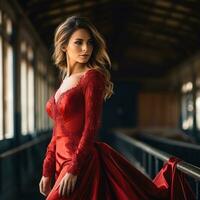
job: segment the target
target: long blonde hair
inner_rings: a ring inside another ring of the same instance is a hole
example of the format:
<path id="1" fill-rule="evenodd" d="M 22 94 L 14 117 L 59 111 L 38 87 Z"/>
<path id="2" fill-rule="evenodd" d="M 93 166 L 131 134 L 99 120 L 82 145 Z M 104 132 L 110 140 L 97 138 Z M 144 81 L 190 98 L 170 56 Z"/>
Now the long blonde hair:
<path id="1" fill-rule="evenodd" d="M 111 68 L 111 63 L 110 59 L 106 50 L 107 49 L 105 41 L 102 36 L 97 30 L 95 26 L 90 22 L 88 18 L 79 16 L 71 16 L 58 26 L 55 32 L 54 41 L 54 47 L 53 58 L 55 65 L 59 68 L 62 75 L 62 79 L 63 79 L 67 72 L 67 64 L 66 53 L 62 50 L 65 45 L 68 44 L 69 40 L 71 36 L 76 30 L 81 28 L 86 29 L 90 33 L 93 40 L 93 51 L 91 56 L 87 64 L 89 68 L 93 68 L 103 73 L 106 81 L 105 86 L 104 100 L 110 98 L 113 93 L 113 84 L 110 79 L 111 77 L 109 70 L 107 68 Z"/>

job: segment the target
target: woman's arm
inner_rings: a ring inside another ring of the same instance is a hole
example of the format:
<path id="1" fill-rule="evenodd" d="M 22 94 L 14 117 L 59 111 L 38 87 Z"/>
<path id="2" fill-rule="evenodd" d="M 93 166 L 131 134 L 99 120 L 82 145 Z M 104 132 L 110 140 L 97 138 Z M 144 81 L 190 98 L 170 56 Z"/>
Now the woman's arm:
<path id="1" fill-rule="evenodd" d="M 101 117 L 103 100 L 103 95 L 105 86 L 104 79 L 103 75 L 99 74 L 99 72 L 95 72 L 90 74 L 88 74 L 87 80 L 83 87 L 85 103 L 85 123 L 82 135 L 77 149 L 73 156 L 72 160 L 69 167 L 68 172 L 69 173 L 76 175 L 78 174 L 86 158 L 90 152 L 90 151 L 93 147 L 95 136 L 100 126 L 101 121 Z"/>
<path id="2" fill-rule="evenodd" d="M 55 155 L 56 141 L 56 137 L 54 132 L 54 128 L 53 131 L 53 132 L 51 140 L 47 147 L 47 148 L 44 161 L 43 162 L 43 168 L 42 175 L 46 177 L 52 177 L 55 172 Z"/>

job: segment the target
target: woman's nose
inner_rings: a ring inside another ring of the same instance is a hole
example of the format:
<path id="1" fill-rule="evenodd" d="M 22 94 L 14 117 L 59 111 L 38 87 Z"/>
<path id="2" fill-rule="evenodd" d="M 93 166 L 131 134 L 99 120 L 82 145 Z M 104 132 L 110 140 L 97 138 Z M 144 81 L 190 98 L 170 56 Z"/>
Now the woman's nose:
<path id="1" fill-rule="evenodd" d="M 87 51 L 88 47 L 87 43 L 86 45 L 85 43 L 82 47 L 83 52 L 84 51 Z"/>

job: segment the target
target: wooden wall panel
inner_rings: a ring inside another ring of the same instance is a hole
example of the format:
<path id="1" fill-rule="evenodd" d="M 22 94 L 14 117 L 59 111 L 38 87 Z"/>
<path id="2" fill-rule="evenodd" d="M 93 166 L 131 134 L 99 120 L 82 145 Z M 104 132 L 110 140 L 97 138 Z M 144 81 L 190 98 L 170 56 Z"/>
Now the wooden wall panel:
<path id="1" fill-rule="evenodd" d="M 177 128 L 178 126 L 179 110 L 179 102 L 177 93 L 165 92 L 158 92 L 154 93 L 146 92 L 141 92 L 138 97 L 138 126 L 141 127 L 166 127 Z"/>

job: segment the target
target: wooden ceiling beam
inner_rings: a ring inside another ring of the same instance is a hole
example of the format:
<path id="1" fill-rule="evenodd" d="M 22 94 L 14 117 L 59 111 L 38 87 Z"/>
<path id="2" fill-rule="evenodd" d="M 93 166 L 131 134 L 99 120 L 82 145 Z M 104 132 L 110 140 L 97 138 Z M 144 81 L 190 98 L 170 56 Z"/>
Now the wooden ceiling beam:
<path id="1" fill-rule="evenodd" d="M 154 19 L 159 19 L 160 20 L 154 20 L 149 16 L 148 18 L 145 14 L 144 16 L 141 12 L 140 14 L 135 13 L 128 16 L 129 21 L 133 21 L 136 23 L 143 25 L 147 27 L 157 28 L 158 27 L 164 26 L 170 29 L 174 29 L 177 30 L 191 34 L 193 34 L 193 28 L 197 26 L 199 27 L 200 26 L 200 22 L 195 22 L 191 20 L 190 21 L 190 17 L 186 16 L 187 18 L 187 22 L 182 20 L 177 21 L 178 25 L 173 24 L 173 22 L 176 23 L 176 21 L 171 21 L 171 24 L 169 23 L 170 17 L 166 19 L 158 18 L 157 17 Z M 182 18 L 185 19 L 185 16 Z"/>
<path id="2" fill-rule="evenodd" d="M 127 29 L 132 30 L 131 26 L 132 28 L 133 26 L 133 33 L 135 28 L 144 32 L 149 32 L 147 31 L 154 33 L 156 37 L 157 34 L 166 35 L 166 36 L 180 40 L 180 37 L 185 39 L 190 37 L 190 39 L 192 42 L 196 42 L 198 37 L 198 32 L 191 32 L 187 33 L 183 31 L 182 32 L 178 29 L 172 29 L 168 27 L 161 24 L 156 24 L 158 25 L 147 23 L 149 24 L 145 24 L 141 19 L 135 19 L 136 21 L 132 24 L 134 25 L 128 24 L 127 28 L 128 26 L 129 28 Z"/>
<path id="3" fill-rule="evenodd" d="M 68 17 L 74 14 L 79 14 L 78 12 L 76 13 L 68 13 L 61 15 L 60 14 L 53 19 L 51 20 L 43 20 L 45 21 L 41 20 L 37 21 L 34 20 L 34 24 L 36 24 L 36 26 L 40 26 L 46 29 L 47 28 L 50 26 L 55 26 L 62 22 L 63 21 Z M 112 13 L 103 11 L 101 15 L 96 15 L 95 18 L 95 22 L 102 21 L 108 21 L 108 22 L 113 18 Z M 92 10 L 85 10 L 85 12 L 82 11 L 82 14 L 84 14 L 84 16 L 88 17 L 92 19 L 93 19 L 92 14 Z"/>
<path id="4" fill-rule="evenodd" d="M 160 9 L 164 11 L 170 12 L 170 8 L 173 7 L 176 13 L 183 14 L 188 14 L 188 12 L 193 11 L 193 15 L 197 17 L 198 19 L 199 15 L 198 9 L 196 10 L 195 8 L 199 8 L 200 4 L 198 0 L 197 0 L 194 2 L 186 3 L 186 0 L 185 3 L 182 1 L 179 3 L 174 2 L 176 1 L 161 1 L 164 3 L 169 4 L 168 6 L 164 6 L 161 4 L 159 4 L 159 1 L 150 1 L 140 0 L 139 3 L 135 4 L 136 7 L 140 5 L 144 8 L 147 7 L 152 7 L 153 4 L 153 8 L 155 8 Z M 194 11 L 195 9 L 195 13 Z"/>
<path id="5" fill-rule="evenodd" d="M 171 28 L 176 28 L 176 26 L 181 29 L 188 32 L 192 31 L 191 28 L 193 26 L 198 26 L 200 25 L 200 21 L 192 16 L 190 16 L 186 15 L 188 20 L 188 22 L 183 24 L 183 19 L 185 19 L 185 15 L 182 15 L 182 18 L 178 18 L 173 15 L 170 14 L 166 20 L 165 15 L 154 14 L 150 15 L 151 11 L 146 11 L 143 13 L 139 11 L 135 10 L 134 9 L 134 14 L 130 14 L 130 16 L 132 19 L 139 18 L 144 21 L 145 21 L 148 19 L 151 23 L 155 23 L 155 25 L 161 23 L 165 21 L 166 25 L 170 27 Z"/>
<path id="6" fill-rule="evenodd" d="M 50 4 L 50 0 L 39 1 L 38 3 L 32 3 L 32 0 L 28 1 L 27 1 L 26 5 L 27 11 L 28 9 L 27 13 L 29 16 L 36 15 L 39 13 L 44 13 L 50 11 L 48 10 L 52 10 L 59 9 L 65 7 L 73 7 L 73 6 L 81 3 L 81 0 L 77 0 L 65 1 L 66 0 L 52 1 Z"/>
<path id="7" fill-rule="evenodd" d="M 57 17 L 58 17 L 68 14 L 66 15 L 71 15 L 75 13 L 81 13 L 90 10 L 95 9 L 95 11 L 98 7 L 98 10 L 101 10 L 101 8 L 106 8 L 106 10 L 109 9 L 109 5 L 107 5 L 107 0 L 105 2 L 105 0 L 103 1 L 91 1 L 93 2 L 88 1 L 85 3 L 81 1 L 82 2 L 78 4 L 74 4 L 74 5 L 70 7 L 69 5 L 68 7 L 66 6 L 60 7 L 56 9 L 50 9 L 45 12 L 39 13 L 34 14 L 36 15 L 28 15 L 32 18 L 34 17 L 35 20 L 51 20 Z"/>

